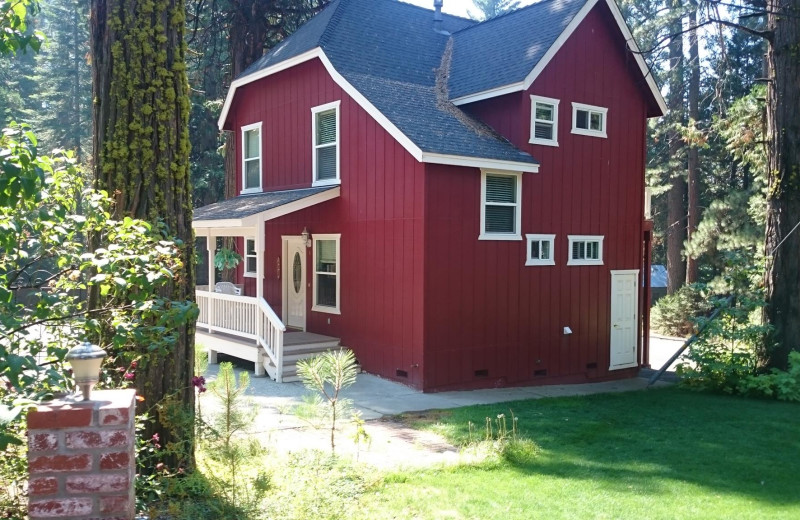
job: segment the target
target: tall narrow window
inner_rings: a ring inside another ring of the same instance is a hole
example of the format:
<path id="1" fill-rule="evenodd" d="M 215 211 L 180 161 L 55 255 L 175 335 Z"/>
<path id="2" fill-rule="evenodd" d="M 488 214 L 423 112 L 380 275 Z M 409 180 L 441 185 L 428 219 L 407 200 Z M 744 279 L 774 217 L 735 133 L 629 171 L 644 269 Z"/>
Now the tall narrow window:
<path id="1" fill-rule="evenodd" d="M 243 177 L 242 182 L 242 193 L 250 193 L 262 191 L 261 182 L 262 173 L 261 162 L 261 132 L 262 122 L 253 124 L 242 127 L 242 173 Z"/>
<path id="2" fill-rule="evenodd" d="M 559 100 L 555 99 L 531 95 L 531 130 L 530 143 L 552 146 L 558 146 L 558 112 Z"/>
<path id="3" fill-rule="evenodd" d="M 244 275 L 246 277 L 255 277 L 257 274 L 257 255 L 255 245 L 255 238 L 245 238 L 245 252 Z"/>
<path id="4" fill-rule="evenodd" d="M 575 134 L 599 137 L 607 137 L 606 129 L 607 117 L 607 108 L 588 105 L 572 102 L 573 112 L 573 124 L 572 133 Z"/>
<path id="5" fill-rule="evenodd" d="M 520 228 L 521 212 L 520 198 L 521 194 L 521 174 L 503 174 L 482 172 L 481 232 L 479 238 L 485 240 L 521 240 Z"/>
<path id="6" fill-rule="evenodd" d="M 603 265 L 603 236 L 568 235 L 569 249 L 569 255 L 567 265 Z"/>
<path id="7" fill-rule="evenodd" d="M 314 300 L 312 310 L 336 314 L 340 314 L 340 267 L 339 234 L 316 234 L 313 241 L 314 269 Z"/>
<path id="8" fill-rule="evenodd" d="M 312 108 L 313 122 L 313 177 L 312 186 L 331 184 L 336 184 L 340 182 L 339 165 L 339 109 L 340 101 Z"/>

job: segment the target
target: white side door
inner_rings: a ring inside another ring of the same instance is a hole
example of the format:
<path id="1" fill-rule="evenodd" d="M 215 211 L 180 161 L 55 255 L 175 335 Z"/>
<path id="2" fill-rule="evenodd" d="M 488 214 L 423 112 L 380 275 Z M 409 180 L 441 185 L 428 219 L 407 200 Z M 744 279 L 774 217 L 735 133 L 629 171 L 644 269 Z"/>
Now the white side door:
<path id="1" fill-rule="evenodd" d="M 283 286 L 286 305 L 286 326 L 305 330 L 306 326 L 306 247 L 302 237 L 292 237 L 287 239 L 286 254 L 284 261 L 286 268 Z"/>
<path id="2" fill-rule="evenodd" d="M 627 270 L 623 271 L 611 271 L 611 320 L 610 349 L 610 365 L 609 370 L 628 368 L 637 366 L 638 281 L 638 270 Z"/>

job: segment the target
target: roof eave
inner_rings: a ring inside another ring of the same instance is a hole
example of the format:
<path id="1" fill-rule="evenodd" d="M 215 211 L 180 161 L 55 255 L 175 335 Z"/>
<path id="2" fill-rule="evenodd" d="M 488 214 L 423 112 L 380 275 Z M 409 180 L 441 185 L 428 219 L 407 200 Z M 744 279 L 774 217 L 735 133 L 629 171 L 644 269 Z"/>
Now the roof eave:
<path id="1" fill-rule="evenodd" d="M 538 173 L 539 169 L 538 163 L 505 160 L 486 158 L 481 158 L 425 152 L 422 153 L 422 162 L 427 163 L 469 167 L 501 171 L 508 171 L 530 173 Z"/>

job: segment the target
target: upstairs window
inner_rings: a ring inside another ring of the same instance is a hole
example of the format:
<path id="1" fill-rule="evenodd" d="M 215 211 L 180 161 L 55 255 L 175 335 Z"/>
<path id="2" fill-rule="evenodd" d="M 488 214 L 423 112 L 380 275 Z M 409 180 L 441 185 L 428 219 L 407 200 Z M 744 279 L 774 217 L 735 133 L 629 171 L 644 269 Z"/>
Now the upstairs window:
<path id="1" fill-rule="evenodd" d="M 481 232 L 479 238 L 483 240 L 521 240 L 520 228 L 521 212 L 521 174 L 514 173 L 504 174 L 482 172 Z"/>
<path id="2" fill-rule="evenodd" d="M 573 111 L 573 124 L 572 133 L 575 134 L 607 138 L 606 130 L 607 116 L 607 108 L 588 105 L 577 103 L 572 103 Z"/>
<path id="3" fill-rule="evenodd" d="M 558 146 L 558 112 L 559 100 L 540 96 L 531 96 L 531 130 L 530 143 L 552 146 Z"/>
<path id="4" fill-rule="evenodd" d="M 262 190 L 261 183 L 261 131 L 262 123 L 260 122 L 242 127 L 242 156 L 243 160 L 242 167 L 242 193 L 248 193 L 259 192 Z"/>
<path id="5" fill-rule="evenodd" d="M 339 164 L 339 109 L 340 101 L 336 102 L 312 108 L 313 124 L 313 178 L 312 185 L 315 186 L 340 183 Z"/>
<path id="6" fill-rule="evenodd" d="M 569 259 L 567 265 L 603 265 L 603 236 L 568 235 L 569 247 Z"/>
<path id="7" fill-rule="evenodd" d="M 313 292 L 314 298 L 312 310 L 336 314 L 340 314 L 340 234 L 315 234 L 313 238 L 314 278 L 315 287 Z"/>
<path id="8" fill-rule="evenodd" d="M 526 266 L 541 265 L 555 265 L 553 253 L 554 234 L 526 234 L 527 244 L 527 253 Z"/>
<path id="9" fill-rule="evenodd" d="M 257 276 L 257 256 L 255 242 L 256 242 L 254 238 L 245 238 L 245 251 L 244 274 L 245 277 L 253 277 Z"/>

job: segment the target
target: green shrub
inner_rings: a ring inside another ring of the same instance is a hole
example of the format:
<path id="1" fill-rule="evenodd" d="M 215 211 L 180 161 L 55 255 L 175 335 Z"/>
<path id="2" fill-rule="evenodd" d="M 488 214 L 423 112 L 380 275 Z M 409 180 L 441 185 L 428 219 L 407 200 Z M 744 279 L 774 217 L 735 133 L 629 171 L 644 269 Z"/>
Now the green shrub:
<path id="1" fill-rule="evenodd" d="M 712 307 L 707 298 L 703 293 L 700 285 L 693 284 L 682 287 L 672 295 L 666 295 L 655 304 L 651 312 L 651 327 L 653 331 L 670 336 L 687 336 L 695 332 L 695 323 L 698 318 L 708 314 Z"/>

